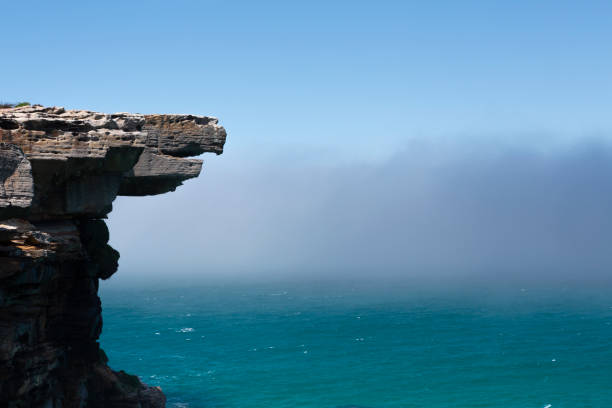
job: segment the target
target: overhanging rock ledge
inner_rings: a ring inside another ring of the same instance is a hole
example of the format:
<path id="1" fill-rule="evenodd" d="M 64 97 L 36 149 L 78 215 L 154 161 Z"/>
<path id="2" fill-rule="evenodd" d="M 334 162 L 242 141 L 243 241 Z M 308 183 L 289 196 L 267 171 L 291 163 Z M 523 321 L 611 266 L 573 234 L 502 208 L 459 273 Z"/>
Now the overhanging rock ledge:
<path id="1" fill-rule="evenodd" d="M 172 192 L 186 180 L 200 175 L 202 164 L 201 160 L 185 158 L 208 152 L 222 154 L 227 133 L 215 118 L 190 115 L 146 115 L 126 113 L 108 114 L 35 105 L 20 108 L 0 109 L 0 407 L 91 408 L 157 408 L 165 406 L 165 397 L 159 388 L 146 386 L 135 376 L 111 370 L 98 342 L 102 325 L 100 301 L 97 294 L 99 279 L 107 279 L 117 270 L 119 254 L 107 244 L 108 230 L 103 220 L 110 211 L 117 195 L 140 196 Z"/>

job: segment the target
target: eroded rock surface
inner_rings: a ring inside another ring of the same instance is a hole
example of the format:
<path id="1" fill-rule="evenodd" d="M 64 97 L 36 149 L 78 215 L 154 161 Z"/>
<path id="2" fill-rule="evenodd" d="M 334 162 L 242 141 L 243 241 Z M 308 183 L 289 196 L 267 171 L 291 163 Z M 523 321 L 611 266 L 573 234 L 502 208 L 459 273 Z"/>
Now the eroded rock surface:
<path id="1" fill-rule="evenodd" d="M 174 190 L 185 180 L 199 176 L 202 164 L 201 160 L 184 158 L 206 152 L 222 153 L 226 134 L 215 118 L 187 115 L 144 115 L 124 113 L 108 114 L 86 111 L 72 111 L 54 107 L 30 106 L 0 110 L 0 407 L 82 408 L 87 407 L 157 408 L 165 406 L 165 398 L 159 388 L 145 386 L 137 377 L 111 370 L 97 341 L 102 327 L 100 300 L 97 295 L 99 279 L 107 279 L 117 270 L 119 254 L 107 244 L 109 235 L 103 219 L 110 211 L 117 195 L 140 195 L 159 194 Z"/>
<path id="2" fill-rule="evenodd" d="M 0 218 L 8 217 L 25 213 L 27 209 L 31 206 L 33 195 L 33 181 L 30 162 L 26 158 L 24 154 L 17 146 L 8 144 L 0 143 Z"/>

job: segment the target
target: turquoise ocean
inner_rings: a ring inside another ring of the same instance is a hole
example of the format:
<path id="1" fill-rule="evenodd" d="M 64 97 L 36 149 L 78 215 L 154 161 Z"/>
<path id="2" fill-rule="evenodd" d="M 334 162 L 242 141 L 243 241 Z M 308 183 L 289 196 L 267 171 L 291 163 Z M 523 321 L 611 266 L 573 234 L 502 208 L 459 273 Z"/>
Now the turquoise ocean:
<path id="1" fill-rule="evenodd" d="M 392 285 L 313 283 L 241 284 L 195 285 L 189 288 L 159 288 L 133 289 L 101 286 L 104 326 L 101 344 L 108 356 L 110 367 L 139 375 L 147 384 L 161 386 L 168 398 L 168 408 L 262 408 L 412 407 L 435 408 L 460 407 L 547 408 L 612 407 L 612 290 L 606 286 L 596 289 L 575 289 L 570 286 L 551 289 L 516 287 L 505 289 L 473 288 L 466 290 L 417 289 L 408 285 Z"/>

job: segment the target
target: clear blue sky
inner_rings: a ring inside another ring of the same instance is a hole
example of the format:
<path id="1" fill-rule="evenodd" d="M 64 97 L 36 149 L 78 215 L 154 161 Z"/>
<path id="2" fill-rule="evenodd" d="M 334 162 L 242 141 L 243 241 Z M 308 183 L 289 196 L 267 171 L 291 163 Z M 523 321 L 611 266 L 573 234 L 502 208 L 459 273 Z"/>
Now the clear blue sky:
<path id="1" fill-rule="evenodd" d="M 271 271 L 278 274 L 350 271 L 403 274 L 437 270 L 444 274 L 491 270 L 503 264 L 508 273 L 544 274 L 561 269 L 578 276 L 612 269 L 610 210 L 612 206 L 612 151 L 607 141 L 612 134 L 612 1 L 543 1 L 180 1 L 4 2 L 0 99 L 112 112 L 117 111 L 209 114 L 219 118 L 230 134 L 223 157 L 206 157 L 204 174 L 172 194 L 160 197 L 117 200 L 109 222 L 112 242 L 122 253 L 120 278 L 170 270 L 205 274 L 238 274 Z M 541 146 L 564 145 L 553 152 Z"/>
<path id="2" fill-rule="evenodd" d="M 325 153 L 368 158 L 387 154 L 412 136 L 459 135 L 467 133 L 547 132 L 580 135 L 586 132 L 604 132 L 612 129 L 612 24 L 612 3 L 606 1 L 205 1 L 62 1 L 4 2 L 3 7 L 3 57 L 0 98 L 106 111 L 189 112 L 219 116 L 232 135 L 229 144 L 235 153 L 302 147 Z"/>

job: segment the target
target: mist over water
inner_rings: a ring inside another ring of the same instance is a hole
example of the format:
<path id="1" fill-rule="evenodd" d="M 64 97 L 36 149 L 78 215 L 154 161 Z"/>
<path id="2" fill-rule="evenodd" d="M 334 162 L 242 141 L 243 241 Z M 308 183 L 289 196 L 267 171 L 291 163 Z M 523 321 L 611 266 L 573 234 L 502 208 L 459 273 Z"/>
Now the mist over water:
<path id="1" fill-rule="evenodd" d="M 413 140 L 401 151 L 383 160 L 335 161 L 291 153 L 276 156 L 208 158 L 202 177 L 165 196 L 118 200 L 109 222 L 112 244 L 123 253 L 119 273 L 101 285 L 105 329 L 101 341 L 112 366 L 139 373 L 145 382 L 162 387 L 172 408 L 196 407 L 411 408 L 485 407 L 540 408 L 609 407 L 612 403 L 610 390 L 612 321 L 611 282 L 612 146 L 604 137 L 569 141 L 478 139 L 454 140 Z"/>
<path id="2" fill-rule="evenodd" d="M 120 271 L 110 282 L 118 285 L 145 281 L 184 281 L 231 280 L 333 280 L 354 279 L 422 281 L 503 283 L 521 281 L 557 286 L 570 282 L 598 284 L 609 279 L 612 262 L 612 218 L 610 214 L 612 207 L 612 145 L 602 137 L 562 143 L 534 137 L 530 139 L 466 138 L 462 140 L 414 139 L 402 151 L 383 160 L 335 164 L 329 160 L 306 159 L 291 152 L 284 155 L 259 157 L 232 156 L 231 149 L 221 157 L 205 157 L 204 174 L 170 194 L 158 197 L 118 198 L 109 219 L 112 245 L 121 252 Z"/>

